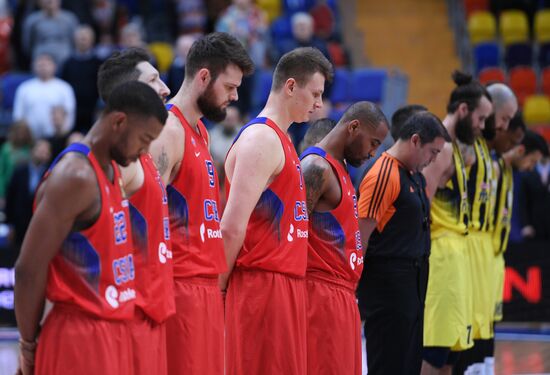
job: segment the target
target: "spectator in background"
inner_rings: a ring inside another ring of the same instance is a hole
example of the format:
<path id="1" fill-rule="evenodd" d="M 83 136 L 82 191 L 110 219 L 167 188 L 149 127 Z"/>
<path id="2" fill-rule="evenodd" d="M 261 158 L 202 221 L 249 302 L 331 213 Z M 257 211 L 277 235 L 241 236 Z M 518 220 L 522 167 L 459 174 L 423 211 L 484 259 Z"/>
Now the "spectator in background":
<path id="1" fill-rule="evenodd" d="M 234 36 L 242 43 L 256 66 L 260 68 L 267 66 L 266 55 L 268 44 L 268 32 L 267 17 L 264 11 L 261 9 L 250 0 L 233 0 L 231 5 L 222 13 L 215 27 L 216 31 L 225 32 Z"/>
<path id="2" fill-rule="evenodd" d="M 179 34 L 185 34 L 194 33 L 205 34 L 207 23 L 207 14 L 204 0 L 176 0 L 177 4 L 176 6 L 178 14 L 178 30 Z"/>
<path id="3" fill-rule="evenodd" d="M 39 3 L 42 10 L 31 13 L 24 22 L 22 32 L 22 44 L 24 52 L 33 60 L 39 55 L 43 53 L 48 53 L 53 57 L 57 66 L 61 66 L 70 55 L 73 48 L 73 38 L 74 32 L 78 25 L 78 20 L 75 15 L 60 8 L 60 0 L 40 0 Z"/>
<path id="4" fill-rule="evenodd" d="M 34 144 L 29 162 L 22 165 L 15 169 L 7 189 L 6 196 L 6 219 L 7 223 L 12 225 L 15 232 L 15 242 L 18 249 L 21 244 L 32 215 L 33 200 L 35 191 L 51 159 L 51 146 L 47 140 L 41 139 Z"/>
<path id="5" fill-rule="evenodd" d="M 25 120 L 29 126 L 35 139 L 53 136 L 56 132 L 52 119 L 52 109 L 56 106 L 62 106 L 67 114 L 62 131 L 63 135 L 67 133 L 73 128 L 75 113 L 75 96 L 72 88 L 67 82 L 55 77 L 56 65 L 53 57 L 46 53 L 42 53 L 38 55 L 33 63 L 33 69 L 36 77 L 26 81 L 17 88 L 14 101 L 13 116 L 14 120 Z"/>
<path id="6" fill-rule="evenodd" d="M 25 122 L 20 121 L 14 123 L 11 125 L 7 136 L 7 140 L 0 148 L 0 209 L 4 209 L 4 201 L 8 184 L 15 168 L 19 165 L 26 162 L 30 158 L 30 154 L 33 142 L 31 131 Z"/>
<path id="7" fill-rule="evenodd" d="M 505 156 L 511 159 L 514 170 L 514 195 L 512 214 L 512 228 L 510 236 L 510 242 L 521 242 L 525 239 L 550 240 L 550 218 L 548 214 L 550 210 L 550 180 L 548 171 L 550 170 L 549 149 L 543 137 L 529 130 L 525 134 L 522 144 L 516 147 Z"/>
<path id="8" fill-rule="evenodd" d="M 66 119 L 66 115 L 65 109 L 61 106 L 54 106 L 51 113 L 52 121 L 54 126 L 55 132 L 51 137 L 47 138 L 48 142 L 50 143 L 51 149 L 52 158 L 54 158 L 60 153 L 61 153 L 66 146 L 68 137 L 69 134 L 63 133 L 63 125 Z"/>
<path id="9" fill-rule="evenodd" d="M 240 127 L 243 123 L 241 114 L 238 108 L 234 105 L 227 107 L 225 120 L 212 128 L 210 132 L 210 151 L 221 181 L 222 181 L 225 175 L 223 167 L 227 153 L 239 131 Z"/>
<path id="10" fill-rule="evenodd" d="M 175 47 L 175 57 L 167 73 L 167 78 L 166 83 L 169 88 L 171 92 L 176 93 L 180 88 L 184 78 L 185 74 L 185 65 L 188 53 L 193 43 L 198 37 L 194 35 L 189 34 L 178 37 Z"/>
<path id="11" fill-rule="evenodd" d="M 291 22 L 293 38 L 281 41 L 277 43 L 278 52 L 277 61 L 279 60 L 282 55 L 298 47 L 314 47 L 320 50 L 327 59 L 331 60 L 330 54 L 329 54 L 326 43 L 314 36 L 314 22 L 312 17 L 309 13 L 299 12 L 292 16 Z"/>
<path id="12" fill-rule="evenodd" d="M 128 23 L 121 29 L 120 33 L 119 44 L 122 49 L 133 48 L 140 48 L 147 49 L 147 45 L 144 39 L 143 32 L 142 28 L 136 23 Z"/>
<path id="13" fill-rule="evenodd" d="M 94 30 L 89 26 L 83 25 L 76 29 L 74 36 L 76 51 L 65 63 L 61 72 L 61 78 L 71 85 L 75 94 L 76 100 L 76 109 L 75 130 L 86 133 L 92 125 L 94 121 L 94 114 L 98 99 L 98 94 L 96 82 L 97 75 L 101 61 L 95 54 L 93 49 L 95 40 Z"/>

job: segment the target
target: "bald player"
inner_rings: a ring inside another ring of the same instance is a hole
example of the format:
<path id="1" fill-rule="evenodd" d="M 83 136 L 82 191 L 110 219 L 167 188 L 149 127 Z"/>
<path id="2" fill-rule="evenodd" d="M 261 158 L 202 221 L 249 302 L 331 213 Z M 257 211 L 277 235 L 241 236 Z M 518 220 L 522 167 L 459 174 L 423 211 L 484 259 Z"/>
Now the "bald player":
<path id="1" fill-rule="evenodd" d="M 137 161 L 121 169 L 123 188 L 129 199 L 130 219 L 134 245 L 134 263 L 136 271 L 136 313 L 131 325 L 132 350 L 135 374 L 167 374 L 166 351 L 166 319 L 175 313 L 171 247 L 166 189 L 150 154 L 148 152 L 141 155 Z M 150 56 L 142 49 L 133 48 L 112 54 L 101 66 L 98 75 L 98 85 L 100 97 L 107 102 L 113 89 L 123 83 L 136 80 L 145 83 L 154 89 L 163 101 L 171 93 L 159 77 L 159 73 L 149 62 Z"/>
<path id="2" fill-rule="evenodd" d="M 306 192 L 309 220 L 308 245 L 308 260 L 306 275 L 307 297 L 307 374 L 336 373 L 360 375 L 362 362 L 361 343 L 361 323 L 355 295 L 355 290 L 363 268 L 363 257 L 357 217 L 357 199 L 347 166 L 358 167 L 374 154 L 388 133 L 389 127 L 385 116 L 375 104 L 368 102 L 359 102 L 350 106 L 336 125 L 320 142 L 304 151 L 300 157 Z"/>
<path id="3" fill-rule="evenodd" d="M 225 167 L 228 184 L 228 200 L 221 224 L 229 270 L 220 277 L 221 289 L 227 288 L 226 307 L 226 371 L 227 375 L 244 374 L 306 374 L 306 300 L 305 277 L 307 257 L 308 217 L 305 188 L 298 157 L 288 134 L 288 129 L 293 122 L 307 122 L 311 114 L 322 107 L 322 97 L 325 81 L 332 79 L 332 65 L 316 48 L 297 48 L 284 55 L 276 65 L 270 94 L 266 105 L 257 117 L 242 128 L 227 156 Z"/>
<path id="4" fill-rule="evenodd" d="M 134 283 L 135 271 L 127 200 L 121 188 L 120 173 L 117 165 L 128 165 L 146 151 L 151 141 L 159 135 L 167 116 L 163 103 L 151 88 L 141 82 L 128 82 L 114 89 L 100 118 L 81 143 L 71 145 L 54 161 L 37 191 L 34 214 L 27 232 L 16 267 L 16 313 L 21 339 L 21 372 L 25 375 L 33 373 L 33 365 L 36 374 L 134 374 L 129 330 L 127 322 L 133 318 L 136 295 Z M 37 345 L 39 322 L 43 312 L 45 297 L 54 304 L 40 332 L 35 364 L 33 355 Z"/>
<path id="5" fill-rule="evenodd" d="M 423 172 L 427 182 L 427 193 L 431 200 L 431 238 L 430 271 L 426 296 L 424 320 L 424 349 L 422 374 L 448 374 L 458 357 L 457 353 L 473 346 L 472 327 L 472 291 L 469 256 L 466 244 L 469 222 L 469 213 L 466 170 L 466 166 L 460 150 L 461 145 L 473 145 L 476 134 L 480 134 L 485 125 L 485 121 L 492 111 L 491 98 L 486 88 L 466 74 L 457 71 L 452 75 L 456 86 L 451 93 L 447 108 L 447 114 L 443 122 L 453 142 L 446 143 L 436 161 L 425 168 Z"/>
<path id="6" fill-rule="evenodd" d="M 488 118 L 482 136 L 477 137 L 473 147 L 472 165 L 467 167 L 468 177 L 469 202 L 471 207 L 470 233 L 468 237 L 471 267 L 472 285 L 476 286 L 473 291 L 474 325 L 473 329 L 474 347 L 462 353 L 455 370 L 461 372 L 471 366 L 475 369 L 493 366 L 494 336 L 493 327 L 495 315 L 495 300 L 496 296 L 495 287 L 500 271 L 496 274 L 496 262 L 499 262 L 494 244 L 495 224 L 501 225 L 496 203 L 502 203 L 499 198 L 498 189 L 500 178 L 500 169 L 499 164 L 494 162 L 492 154 L 495 146 L 503 147 L 502 143 L 508 136 L 508 126 L 518 109 L 516 97 L 509 87 L 501 83 L 488 85 L 487 89 L 492 98 L 493 112 Z M 511 170 L 503 169 L 507 176 L 511 178 Z M 500 149 L 501 153 L 508 151 Z M 516 143 L 522 142 L 520 138 Z"/>
<path id="7" fill-rule="evenodd" d="M 194 375 L 222 374 L 224 367 L 224 314 L 222 297 L 218 284 L 218 275 L 227 270 L 220 225 L 219 182 L 208 147 L 209 139 L 208 132 L 200 119 L 204 117 L 212 121 L 219 122 L 225 118 L 227 105 L 238 99 L 237 89 L 241 83 L 243 75 L 253 72 L 252 61 L 238 40 L 226 33 L 212 33 L 194 42 L 186 59 L 185 78 L 180 89 L 168 104 L 169 116 L 165 128 L 157 140 L 151 146 L 151 152 L 164 182 L 167 186 L 173 261 L 176 314 L 167 321 L 168 374 Z"/>

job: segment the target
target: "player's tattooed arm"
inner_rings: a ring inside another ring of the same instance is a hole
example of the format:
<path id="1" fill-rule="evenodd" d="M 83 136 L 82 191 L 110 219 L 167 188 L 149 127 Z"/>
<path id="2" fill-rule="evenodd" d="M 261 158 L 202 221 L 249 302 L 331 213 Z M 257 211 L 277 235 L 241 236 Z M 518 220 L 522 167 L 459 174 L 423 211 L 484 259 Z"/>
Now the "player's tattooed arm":
<path id="1" fill-rule="evenodd" d="M 462 143 L 458 142 L 459 148 L 466 166 L 470 166 L 474 164 L 476 160 L 475 150 L 473 145 L 469 145 Z"/>
<path id="2" fill-rule="evenodd" d="M 160 175 L 164 175 L 168 169 L 169 163 L 168 155 L 166 151 L 164 146 L 162 146 L 158 155 L 155 161 L 158 170 Z"/>
<path id="3" fill-rule="evenodd" d="M 301 163 L 302 171 L 306 189 L 307 204 L 309 216 L 312 213 L 325 192 L 326 188 L 326 180 L 327 164 L 325 160 L 320 157 L 312 155 L 303 159 Z"/>

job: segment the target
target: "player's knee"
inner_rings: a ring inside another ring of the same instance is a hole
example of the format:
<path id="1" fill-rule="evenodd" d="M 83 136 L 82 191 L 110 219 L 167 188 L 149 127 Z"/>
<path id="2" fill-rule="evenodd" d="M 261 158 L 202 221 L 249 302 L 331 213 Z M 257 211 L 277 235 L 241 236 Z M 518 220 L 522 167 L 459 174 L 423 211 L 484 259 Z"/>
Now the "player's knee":
<path id="1" fill-rule="evenodd" d="M 455 352 L 451 351 L 449 347 L 425 347 L 423 351 L 423 359 L 432 366 L 436 368 L 440 369 L 447 365 L 451 365 L 455 364 L 458 360 L 459 352 Z"/>

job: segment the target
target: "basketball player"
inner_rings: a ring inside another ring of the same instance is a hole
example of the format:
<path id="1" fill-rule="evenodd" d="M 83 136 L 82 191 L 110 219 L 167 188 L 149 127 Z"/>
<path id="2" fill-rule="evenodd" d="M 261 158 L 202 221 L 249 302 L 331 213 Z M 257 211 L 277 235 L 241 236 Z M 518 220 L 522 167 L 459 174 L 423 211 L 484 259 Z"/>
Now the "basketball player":
<path id="1" fill-rule="evenodd" d="M 21 369 L 23 374 L 32 374 L 39 321 L 43 312 L 45 297 L 55 305 L 46 320 L 40 334 L 34 371 L 38 374 L 64 374 L 68 373 L 89 374 L 133 374 L 130 338 L 127 322 L 133 317 L 135 294 L 134 283 L 135 273 L 131 235 L 128 220 L 128 204 L 121 189 L 120 174 L 116 164 L 127 165 L 146 151 L 151 141 L 159 135 L 167 116 L 163 103 L 151 88 L 141 82 L 129 82 L 114 89 L 101 117 L 81 143 L 71 145 L 54 161 L 37 192 L 35 212 L 26 235 L 16 267 L 16 312 L 21 338 Z"/>
<path id="2" fill-rule="evenodd" d="M 430 271 L 426 296 L 424 320 L 424 361 L 421 374 L 449 374 L 458 357 L 456 353 L 473 346 L 472 329 L 472 291 L 469 261 L 465 239 L 468 232 L 468 217 L 469 213 L 465 164 L 458 144 L 473 145 L 476 133 L 481 134 L 486 119 L 492 112 L 491 98 L 484 86 L 468 75 L 457 71 L 453 75 L 453 79 L 457 86 L 451 93 L 446 116 L 443 123 L 453 141 L 446 144 L 436 161 L 424 169 L 423 173 L 426 178 L 428 195 L 432 201 L 430 213 L 431 219 L 431 238 Z"/>
<path id="3" fill-rule="evenodd" d="M 358 167 L 374 154 L 388 133 L 389 127 L 384 115 L 377 106 L 369 102 L 358 102 L 351 106 L 332 130 L 316 146 L 307 148 L 301 156 L 301 164 L 305 184 L 309 219 L 308 258 L 306 276 L 307 299 L 307 374 L 361 374 L 362 357 L 361 346 L 361 323 L 355 295 L 355 289 L 363 268 L 363 257 L 357 217 L 357 200 L 352 182 L 347 170 L 347 165 Z"/>
<path id="4" fill-rule="evenodd" d="M 468 198 L 471 211 L 467 240 L 471 272 L 471 282 L 473 286 L 473 311 L 474 317 L 472 335 L 474 342 L 474 347 L 463 354 L 457 367 L 465 367 L 464 362 L 477 368 L 485 369 L 486 365 L 491 367 L 494 360 L 492 356 L 492 348 L 493 326 L 495 307 L 495 277 L 494 273 L 495 255 L 493 244 L 493 238 L 495 210 L 496 186 L 498 179 L 486 139 L 481 134 L 477 134 L 473 147 L 464 147 L 462 151 L 464 159 L 470 159 L 466 163 Z M 492 98 L 493 112 L 489 117 L 485 128 L 491 132 L 497 133 L 506 132 L 511 118 L 515 115 L 518 107 L 516 98 L 510 88 L 503 84 L 491 84 L 487 89 Z"/>
<path id="5" fill-rule="evenodd" d="M 224 314 L 222 297 L 218 284 L 218 275 L 227 270 L 219 222 L 219 184 L 213 161 L 208 149 L 208 133 L 200 118 L 204 117 L 217 123 L 224 119 L 227 106 L 238 98 L 237 89 L 241 83 L 243 75 L 253 72 L 253 64 L 240 42 L 226 33 L 212 33 L 194 42 L 186 60 L 185 78 L 180 89 L 167 106 L 169 113 L 168 121 L 158 140 L 152 143 L 151 152 L 167 189 L 170 219 L 175 287 L 176 314 L 167 321 L 168 374 L 194 375 L 224 374 Z"/>
<path id="6" fill-rule="evenodd" d="M 313 146 L 322 140 L 336 125 L 338 121 L 328 118 L 320 118 L 309 125 L 307 130 L 301 143 L 299 148 L 301 153 L 309 147 Z"/>
<path id="7" fill-rule="evenodd" d="M 307 122 L 311 114 L 322 107 L 322 97 L 325 81 L 332 79 L 332 65 L 316 48 L 297 48 L 284 55 L 276 65 L 270 94 L 266 105 L 257 117 L 242 128 L 227 156 L 225 167 L 228 184 L 228 199 L 221 225 L 224 240 L 228 269 L 219 280 L 223 289 L 228 285 L 226 301 L 226 371 L 227 375 L 246 374 L 282 374 L 297 375 L 306 373 L 306 301 L 305 276 L 307 257 L 308 217 L 305 190 L 299 160 L 287 132 L 292 122 Z"/>
<path id="8" fill-rule="evenodd" d="M 166 353 L 166 331 L 165 322 L 167 318 L 175 313 L 171 249 L 167 199 L 166 190 L 150 154 L 146 153 L 139 156 L 139 160 L 121 169 L 121 174 L 125 193 L 129 196 L 129 206 L 134 248 L 134 262 L 136 273 L 136 313 L 130 327 L 135 374 L 167 374 Z M 98 75 L 99 94 L 104 101 L 108 101 L 112 89 L 125 82 L 136 80 L 146 83 L 164 100 L 170 91 L 160 79 L 158 71 L 149 63 L 149 57 L 144 50 L 134 48 L 115 53 L 101 65 Z"/>
<path id="9" fill-rule="evenodd" d="M 365 332 L 369 374 L 419 374 L 422 362 L 422 338 L 424 306 L 428 276 L 428 259 L 430 250 L 429 201 L 425 191 L 426 183 L 420 171 L 435 160 L 450 137 L 440 120 L 430 112 L 422 111 L 411 115 L 396 135 L 396 143 L 382 154 L 360 185 L 360 196 L 358 206 L 359 226 L 365 257 L 364 267 L 365 289 Z"/>

